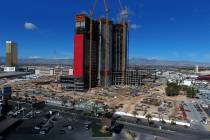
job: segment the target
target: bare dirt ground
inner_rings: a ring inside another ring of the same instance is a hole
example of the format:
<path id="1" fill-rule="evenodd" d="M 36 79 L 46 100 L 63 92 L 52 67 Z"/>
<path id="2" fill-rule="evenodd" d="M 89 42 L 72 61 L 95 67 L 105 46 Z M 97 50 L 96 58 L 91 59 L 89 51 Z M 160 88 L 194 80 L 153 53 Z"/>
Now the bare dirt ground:
<path id="1" fill-rule="evenodd" d="M 164 118 L 169 118 L 169 116 L 175 116 L 175 114 L 179 116 L 181 115 L 180 111 L 178 110 L 177 109 L 177 102 L 191 102 L 195 99 L 192 100 L 185 97 L 187 96 L 181 95 L 174 97 L 169 97 L 165 95 L 165 91 L 166 85 L 162 85 L 158 83 L 150 83 L 140 87 L 139 89 L 140 93 L 139 96 L 133 96 L 131 95 L 133 88 L 128 86 L 124 86 L 118 87 L 112 86 L 107 89 L 101 88 L 95 88 L 90 91 L 84 93 L 71 91 L 65 91 L 61 90 L 61 85 L 53 83 L 41 85 L 36 85 L 31 81 L 24 81 L 22 82 L 16 82 L 11 84 L 18 90 L 23 92 L 20 93 L 23 93 L 32 90 L 42 92 L 46 94 L 50 94 L 54 93 L 54 97 L 70 97 L 68 98 L 76 101 L 82 99 L 87 100 L 91 100 L 99 102 L 106 104 L 110 107 L 116 109 L 116 111 L 121 111 L 129 113 L 133 113 L 134 110 L 137 105 L 141 105 L 141 101 L 146 98 L 153 98 L 162 101 L 167 100 L 165 101 L 170 101 L 173 103 L 172 107 L 167 109 L 165 113 L 162 114 Z M 159 115 L 158 106 L 151 105 L 147 104 L 148 107 L 146 111 L 147 113 L 151 113 L 154 117 L 158 117 Z M 145 111 L 138 111 L 137 113 L 142 115 L 145 114 Z"/>

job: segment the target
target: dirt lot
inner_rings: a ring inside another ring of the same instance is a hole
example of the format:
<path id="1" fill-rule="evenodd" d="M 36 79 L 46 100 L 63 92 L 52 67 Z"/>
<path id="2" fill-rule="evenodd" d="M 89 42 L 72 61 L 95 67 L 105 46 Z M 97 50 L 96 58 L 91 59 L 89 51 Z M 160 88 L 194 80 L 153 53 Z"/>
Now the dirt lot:
<path id="1" fill-rule="evenodd" d="M 72 100 L 76 101 L 81 99 L 97 101 L 106 104 L 111 108 L 113 108 L 117 111 L 121 111 L 131 113 L 138 108 L 137 113 L 143 115 L 149 113 L 155 117 L 159 117 L 160 113 L 160 108 L 161 104 L 156 105 L 152 105 L 155 100 L 151 100 L 151 103 L 142 103 L 143 100 L 148 99 L 155 99 L 159 102 L 164 102 L 166 106 L 167 106 L 170 101 L 172 107 L 166 107 L 161 112 L 162 117 L 167 119 L 171 116 L 181 115 L 181 113 L 178 109 L 177 110 L 178 106 L 177 102 L 186 101 L 184 102 L 189 102 L 193 101 L 189 99 L 182 95 L 174 97 L 167 97 L 165 94 L 165 89 L 166 85 L 162 85 L 158 83 L 150 83 L 145 85 L 138 89 L 138 95 L 133 96 L 132 93 L 134 88 L 127 86 L 112 86 L 107 89 L 101 88 L 95 88 L 90 91 L 84 93 L 71 91 L 61 91 L 61 85 L 53 83 L 45 84 L 34 83 L 34 81 L 25 81 L 19 82 L 12 83 L 13 87 L 25 97 L 25 92 L 32 91 L 39 92 L 45 96 L 51 96 L 60 98 L 61 97 L 66 97 Z M 46 81 L 47 78 L 42 79 Z"/>

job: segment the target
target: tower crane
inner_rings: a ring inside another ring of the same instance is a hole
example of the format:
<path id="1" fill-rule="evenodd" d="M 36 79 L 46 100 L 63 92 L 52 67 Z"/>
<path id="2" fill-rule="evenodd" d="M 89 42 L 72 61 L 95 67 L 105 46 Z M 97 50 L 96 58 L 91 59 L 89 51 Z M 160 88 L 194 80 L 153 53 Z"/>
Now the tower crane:
<path id="1" fill-rule="evenodd" d="M 92 41 L 93 27 L 92 28 L 93 24 L 92 18 L 93 18 L 96 6 L 97 6 L 98 0 L 94 0 L 94 3 L 89 15 L 90 17 L 90 40 L 89 55 L 89 89 L 91 89 L 92 85 L 92 77 L 91 79 L 92 73 L 92 43 L 93 45 Z M 106 34 L 105 45 L 106 43 L 105 48 L 105 53 L 106 51 L 105 56 L 105 77 L 108 77 L 106 76 L 107 74 L 108 56 L 107 52 L 109 51 L 107 51 L 109 46 L 109 22 L 108 18 L 109 14 L 109 10 L 107 5 L 107 1 L 105 0 L 103 0 L 105 10 L 106 14 Z"/>

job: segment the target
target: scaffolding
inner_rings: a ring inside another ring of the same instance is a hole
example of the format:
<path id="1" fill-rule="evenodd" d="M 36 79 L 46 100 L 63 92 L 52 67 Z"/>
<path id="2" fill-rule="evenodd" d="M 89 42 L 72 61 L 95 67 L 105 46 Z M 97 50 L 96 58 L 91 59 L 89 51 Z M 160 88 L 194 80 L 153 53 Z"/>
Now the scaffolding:
<path id="1" fill-rule="evenodd" d="M 144 79 L 148 78 L 152 79 L 153 82 L 156 78 L 156 71 L 153 69 L 129 69 L 124 72 L 125 74 L 124 78 L 123 76 L 123 72 L 113 72 L 113 82 L 112 80 L 113 85 L 125 85 L 140 86 L 143 82 Z"/>

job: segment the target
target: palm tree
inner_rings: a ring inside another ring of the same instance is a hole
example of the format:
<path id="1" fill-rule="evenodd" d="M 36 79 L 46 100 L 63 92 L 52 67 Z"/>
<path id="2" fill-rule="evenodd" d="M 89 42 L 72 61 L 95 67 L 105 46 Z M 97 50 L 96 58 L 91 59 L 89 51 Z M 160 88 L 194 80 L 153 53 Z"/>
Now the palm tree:
<path id="1" fill-rule="evenodd" d="M 152 118 L 151 114 L 148 113 L 146 116 L 148 123 L 149 126 L 150 124 L 150 122 Z"/>
<path id="2" fill-rule="evenodd" d="M 19 99 L 19 92 L 16 92 L 16 99 Z"/>
<path id="3" fill-rule="evenodd" d="M 176 125 L 176 122 L 174 118 L 172 118 L 171 123 L 171 125 Z"/>
<path id="4" fill-rule="evenodd" d="M 136 119 L 136 120 L 137 125 L 140 121 L 141 122 L 140 118 L 136 118 L 136 117 L 138 114 L 138 112 L 136 110 L 132 112 L 134 116 Z"/>
<path id="5" fill-rule="evenodd" d="M 134 116 L 135 118 L 138 114 L 138 113 L 135 109 L 132 113 Z"/>
<path id="6" fill-rule="evenodd" d="M 25 98 L 28 97 L 29 97 L 28 93 L 24 93 Z"/>
<path id="7" fill-rule="evenodd" d="M 161 113 L 159 113 L 159 120 L 163 125 L 165 122 L 165 121 Z"/>
<path id="8" fill-rule="evenodd" d="M 62 104 L 63 106 L 67 104 L 68 102 L 68 98 L 67 97 L 63 97 L 62 100 Z"/>

